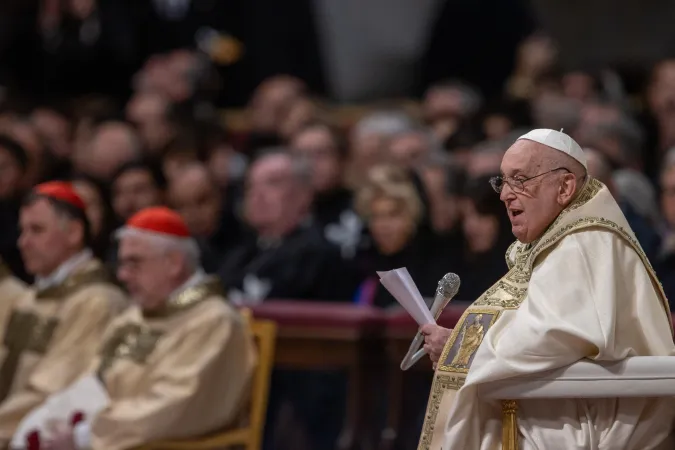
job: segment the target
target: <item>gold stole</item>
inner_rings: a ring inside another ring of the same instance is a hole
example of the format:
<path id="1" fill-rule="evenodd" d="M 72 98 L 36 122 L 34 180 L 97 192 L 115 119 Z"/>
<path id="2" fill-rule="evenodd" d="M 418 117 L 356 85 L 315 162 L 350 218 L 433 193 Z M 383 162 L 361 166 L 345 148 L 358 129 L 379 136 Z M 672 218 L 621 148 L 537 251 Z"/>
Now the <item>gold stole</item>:
<path id="1" fill-rule="evenodd" d="M 29 310 L 15 309 L 10 316 L 3 340 L 3 345 L 8 350 L 0 370 L 0 401 L 4 400 L 10 391 L 23 353 L 27 351 L 43 355 L 47 350 L 59 322 L 57 317 L 45 317 Z M 98 261 L 92 261 L 82 269 L 70 275 L 59 285 L 35 293 L 36 301 L 61 301 L 82 288 L 93 283 L 109 283 L 111 278 L 108 273 Z"/>
<path id="2" fill-rule="evenodd" d="M 162 327 L 154 326 L 147 321 L 142 320 L 137 322 L 132 322 L 122 325 L 114 330 L 112 334 L 105 342 L 100 353 L 100 363 L 97 371 L 99 378 L 103 381 L 107 370 L 119 359 L 129 359 L 140 365 L 144 364 L 155 349 L 164 332 Z M 145 312 L 142 316 L 149 320 L 166 318 L 172 315 L 188 309 L 197 304 L 209 298 L 216 296 L 222 296 L 222 287 L 216 278 L 209 277 L 203 282 L 191 287 L 186 288 L 170 299 L 162 309 L 151 313 Z"/>
<path id="3" fill-rule="evenodd" d="M 489 328 L 497 321 L 503 311 L 517 309 L 525 298 L 534 265 L 546 257 L 545 251 L 550 249 L 568 234 L 587 228 L 601 228 L 618 234 L 637 252 L 650 275 L 660 297 L 665 311 L 669 311 L 667 300 L 656 275 L 615 201 L 605 186 L 595 179 L 589 178 L 579 195 L 557 218 L 542 237 L 530 244 L 512 243 L 506 254 L 508 273 L 476 300 L 461 316 L 444 347 L 434 377 L 419 443 L 418 450 L 441 450 L 448 417 L 457 392 L 464 384 L 475 354 Z M 507 400 L 503 402 L 504 438 L 517 446 L 516 411 L 516 402 Z"/>

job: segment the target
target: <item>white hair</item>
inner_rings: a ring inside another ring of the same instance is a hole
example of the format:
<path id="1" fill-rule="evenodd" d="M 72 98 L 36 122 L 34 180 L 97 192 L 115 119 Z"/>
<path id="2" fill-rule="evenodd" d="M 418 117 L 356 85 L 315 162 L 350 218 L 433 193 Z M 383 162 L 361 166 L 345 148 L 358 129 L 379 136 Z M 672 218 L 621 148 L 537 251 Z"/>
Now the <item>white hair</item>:
<path id="1" fill-rule="evenodd" d="M 397 111 L 379 111 L 366 116 L 359 121 L 354 128 L 355 135 L 370 135 L 375 134 L 380 135 L 386 138 L 391 137 L 397 134 L 414 130 L 414 123 L 410 117 L 403 112 Z"/>
<path id="2" fill-rule="evenodd" d="M 198 245 L 194 238 L 190 237 L 186 238 L 175 237 L 163 234 L 125 226 L 118 229 L 115 233 L 115 238 L 119 240 L 125 237 L 139 237 L 149 242 L 163 252 L 174 251 L 180 252 L 185 258 L 188 268 L 195 271 L 201 267 L 201 253 Z"/>

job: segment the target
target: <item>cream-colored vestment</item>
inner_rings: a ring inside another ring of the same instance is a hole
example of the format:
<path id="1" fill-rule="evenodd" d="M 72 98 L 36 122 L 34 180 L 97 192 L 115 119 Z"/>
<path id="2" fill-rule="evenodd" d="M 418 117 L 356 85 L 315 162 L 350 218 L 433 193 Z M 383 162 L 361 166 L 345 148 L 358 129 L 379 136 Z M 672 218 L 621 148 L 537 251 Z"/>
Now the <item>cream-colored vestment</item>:
<path id="1" fill-rule="evenodd" d="M 215 281 L 207 278 L 201 282 L 181 290 L 173 296 L 164 312 L 150 317 L 144 316 L 139 307 L 132 307 L 116 320 L 107 334 L 101 355 L 92 367 L 101 379 L 110 399 L 109 405 L 85 424 L 89 445 L 94 450 L 120 450 L 159 440 L 195 437 L 226 428 L 241 417 L 242 408 L 248 399 L 249 385 L 256 361 L 254 345 L 248 326 L 240 314 L 223 299 Z"/>
<path id="2" fill-rule="evenodd" d="M 502 434 L 501 405 L 481 398 L 477 394 L 482 384 L 562 367 L 584 358 L 602 361 L 618 361 L 630 356 L 673 355 L 675 351 L 667 303 L 657 279 L 618 206 L 605 187 L 596 180 L 589 180 L 577 199 L 558 218 L 538 241 L 528 245 L 516 243 L 508 251 L 509 272 L 466 310 L 447 343 L 436 371 L 419 445 L 419 449 L 468 450 L 500 449 Z M 639 450 L 673 448 L 668 441 L 675 415 L 675 401 L 671 399 L 525 400 L 518 402 L 518 425 L 521 448 L 529 450 L 615 450 Z"/>
<path id="3" fill-rule="evenodd" d="M 27 292 L 28 286 L 13 275 L 7 266 L 2 263 L 0 259 L 0 336 L 4 336 L 4 332 L 13 308 L 18 299 Z"/>
<path id="4" fill-rule="evenodd" d="M 0 443 L 9 441 L 22 418 L 35 407 L 39 405 L 50 395 L 63 389 L 88 370 L 101 345 L 103 335 L 111 321 L 128 304 L 122 291 L 113 283 L 100 262 L 87 256 L 87 251 L 77 257 L 78 263 L 69 267 L 67 271 L 60 271 L 58 282 L 43 282 L 41 288 L 32 287 L 16 300 L 5 328 L 0 355 L 0 398 L 5 399 L 0 405 Z"/>

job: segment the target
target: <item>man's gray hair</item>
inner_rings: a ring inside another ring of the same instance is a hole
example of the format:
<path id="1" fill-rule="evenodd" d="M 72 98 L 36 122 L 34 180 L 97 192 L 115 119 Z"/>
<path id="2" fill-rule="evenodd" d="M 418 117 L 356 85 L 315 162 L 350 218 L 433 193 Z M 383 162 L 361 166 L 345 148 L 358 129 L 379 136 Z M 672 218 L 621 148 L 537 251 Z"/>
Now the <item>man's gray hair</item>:
<path id="1" fill-rule="evenodd" d="M 463 112 L 466 118 L 475 115 L 480 110 L 485 100 L 478 89 L 462 81 L 452 79 L 437 83 L 431 86 L 429 91 L 438 90 L 454 90 L 460 93 Z"/>
<path id="2" fill-rule="evenodd" d="M 119 229 L 115 232 L 115 238 L 118 240 L 128 236 L 134 236 L 141 237 L 163 252 L 177 251 L 184 256 L 188 269 L 193 270 L 198 270 L 201 266 L 201 252 L 199 246 L 193 237 L 185 238 L 174 237 L 137 229 L 125 226 Z"/>
<path id="3" fill-rule="evenodd" d="M 308 158 L 290 151 L 287 147 L 280 146 L 262 148 L 256 155 L 255 161 L 272 156 L 283 156 L 288 158 L 291 163 L 291 169 L 293 177 L 302 185 L 307 186 L 311 186 L 312 182 L 312 167 Z"/>
<path id="4" fill-rule="evenodd" d="M 635 120 L 623 114 L 619 120 L 597 125 L 589 134 L 589 140 L 592 141 L 607 138 L 615 139 L 619 144 L 623 160 L 628 164 L 636 162 L 640 157 L 645 141 L 645 136 L 639 124 Z"/>
<path id="5" fill-rule="evenodd" d="M 408 132 L 415 129 L 415 122 L 405 112 L 393 110 L 394 111 L 376 111 L 364 117 L 358 121 L 354 127 L 354 133 L 357 135 L 370 135 L 375 134 L 387 138 L 403 132 Z"/>

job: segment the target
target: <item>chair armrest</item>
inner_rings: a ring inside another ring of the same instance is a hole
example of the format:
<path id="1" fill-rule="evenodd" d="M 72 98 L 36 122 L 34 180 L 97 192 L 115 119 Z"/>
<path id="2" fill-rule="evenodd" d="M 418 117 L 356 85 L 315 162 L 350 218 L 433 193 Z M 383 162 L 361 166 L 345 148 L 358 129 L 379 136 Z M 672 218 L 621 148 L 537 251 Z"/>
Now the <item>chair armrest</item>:
<path id="1" fill-rule="evenodd" d="M 555 398 L 609 398 L 632 397 L 664 397 L 675 396 L 675 356 L 644 356 L 640 357 L 632 357 L 616 362 L 596 362 L 588 360 L 581 360 L 566 367 L 539 374 L 513 378 L 484 384 L 480 389 L 479 395 L 485 398 L 504 400 Z"/>

